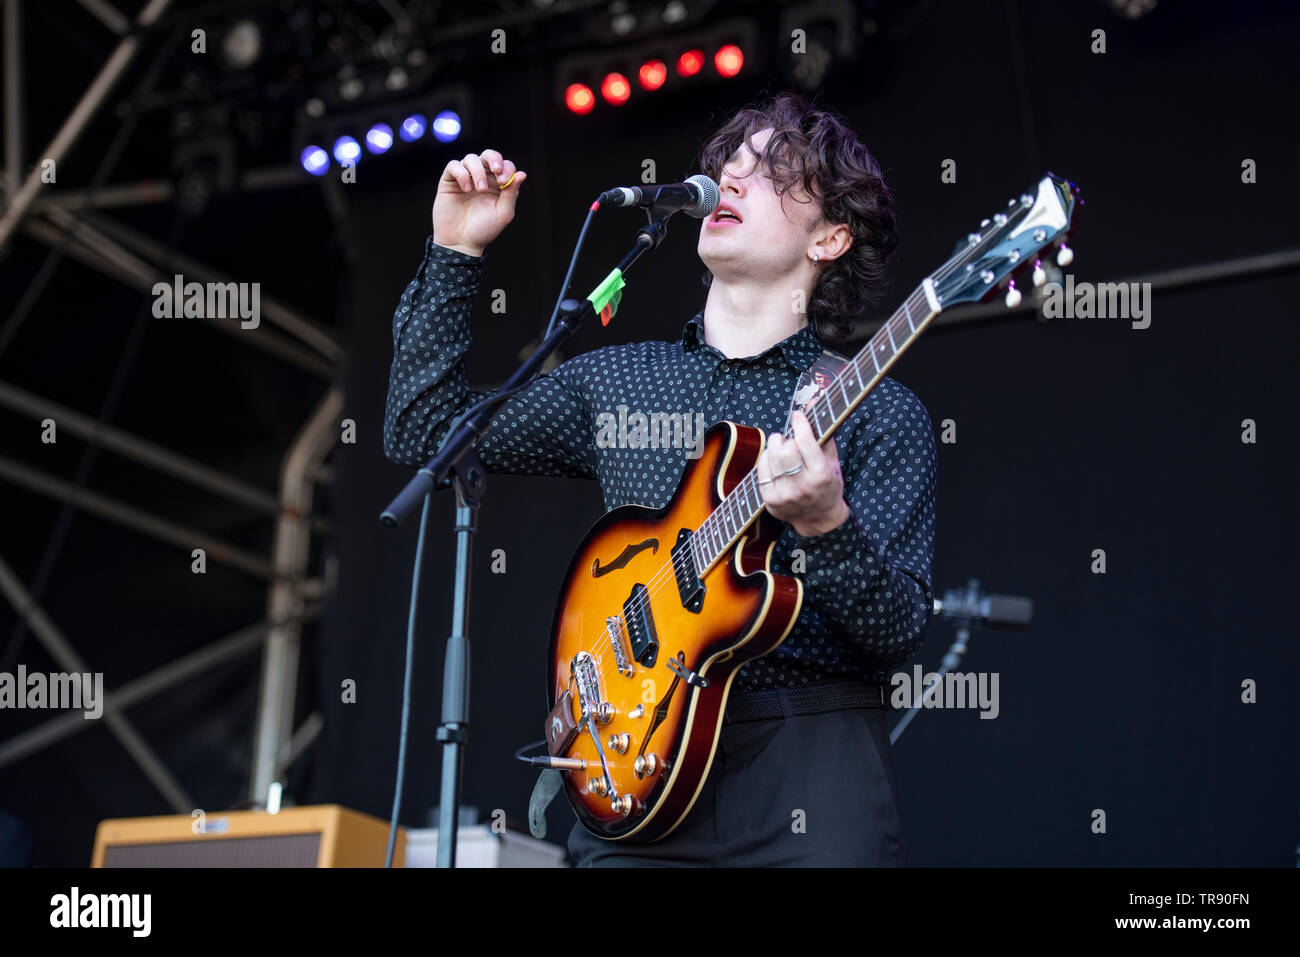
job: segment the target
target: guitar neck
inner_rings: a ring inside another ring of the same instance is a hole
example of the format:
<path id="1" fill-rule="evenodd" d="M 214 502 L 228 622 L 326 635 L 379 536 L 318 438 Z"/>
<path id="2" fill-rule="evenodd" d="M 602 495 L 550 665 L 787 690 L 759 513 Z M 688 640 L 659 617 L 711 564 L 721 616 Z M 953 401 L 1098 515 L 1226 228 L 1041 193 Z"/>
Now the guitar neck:
<path id="1" fill-rule="evenodd" d="M 818 395 L 808 414 L 808 421 L 819 445 L 823 444 L 886 374 L 889 369 L 941 310 L 931 278 L 927 278 L 877 331 L 863 348 Z M 701 575 L 727 552 L 744 531 L 761 513 L 764 506 L 758 483 L 757 470 L 751 470 L 697 529 L 693 539 L 696 564 Z M 790 436 L 793 429 L 788 425 L 783 434 Z"/>

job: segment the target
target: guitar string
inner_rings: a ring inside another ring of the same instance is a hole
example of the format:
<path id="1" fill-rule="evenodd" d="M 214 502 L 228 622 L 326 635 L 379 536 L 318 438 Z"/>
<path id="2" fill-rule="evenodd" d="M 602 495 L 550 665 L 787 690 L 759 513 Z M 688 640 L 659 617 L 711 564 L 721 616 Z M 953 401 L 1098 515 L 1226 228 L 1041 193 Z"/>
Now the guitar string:
<path id="1" fill-rule="evenodd" d="M 688 550 L 683 550 L 680 559 L 674 556 L 668 565 L 662 566 L 649 579 L 644 591 L 625 608 L 623 615 L 611 616 L 622 619 L 630 612 L 638 612 L 644 607 L 669 584 L 676 582 L 677 572 L 684 569 Z M 969 245 L 953 257 L 929 277 L 933 281 L 941 281 L 966 263 L 972 252 L 981 244 Z M 612 651 L 612 639 L 609 635 L 609 627 L 607 623 L 606 626 L 588 650 L 588 654 L 600 664 L 602 672 L 604 668 L 606 650 Z M 751 476 L 756 475 L 756 466 L 742 478 L 728 495 L 724 497 L 723 502 L 706 517 L 705 522 L 709 521 L 718 514 L 739 488 L 749 482 Z M 833 417 L 833 409 L 830 409 L 830 391 L 828 387 L 815 401 L 814 406 L 820 406 L 824 403 Z M 923 296 L 923 284 L 905 300 L 905 305 L 910 305 L 920 290 L 922 302 L 928 304 L 928 299 Z M 892 339 L 892 326 L 896 319 L 901 318 L 896 310 L 882 326 L 888 327 Z M 858 359 L 868 350 L 864 347 L 851 361 L 860 378 L 863 370 L 857 368 Z M 908 338 L 920 333 L 911 329 L 906 316 L 901 317 L 903 326 L 908 327 Z M 788 427 L 783 433 L 788 438 L 792 433 L 792 427 Z M 879 334 L 879 329 L 868 342 L 869 346 Z M 721 558 L 728 548 L 724 547 L 717 557 Z M 895 349 L 895 358 L 901 353 Z M 818 414 L 814 407 L 813 416 Z M 725 545 L 730 546 L 730 538 Z M 760 503 L 759 513 L 763 507 Z M 873 349 L 873 365 L 875 364 Z"/>
<path id="2" fill-rule="evenodd" d="M 632 600 L 619 618 L 624 618 L 630 613 L 638 612 L 668 585 L 676 582 L 677 572 L 686 569 L 686 553 L 684 549 L 680 557 L 674 557 L 669 565 L 662 566 L 648 581 L 644 592 Z M 751 478 L 756 475 L 756 469 L 750 469 L 705 521 L 709 521 L 725 507 L 725 503 L 731 501 L 743 487 L 746 494 L 753 488 Z M 613 650 L 608 624 L 587 653 L 600 662 L 603 668 L 605 650 Z M 816 406 L 825 408 L 830 420 L 834 422 L 834 410 L 830 408 L 829 386 L 816 401 Z M 733 535 L 728 538 L 718 557 L 725 553 Z M 755 515 L 759 514 L 764 506 L 760 493 L 759 502 Z M 782 434 L 788 438 L 792 435 L 792 427 L 787 427 Z M 860 380 L 863 370 L 857 367 L 857 356 L 853 361 Z M 814 420 L 820 417 L 820 412 L 816 408 L 811 414 Z M 916 296 L 915 292 L 907 301 L 911 303 Z M 893 322 L 899 316 L 892 316 L 889 322 Z M 907 334 L 912 335 L 913 331 L 909 329 Z M 902 324 L 907 325 L 905 317 Z M 727 531 L 724 523 L 722 530 Z M 914 305 L 921 306 L 920 301 Z M 739 530 L 736 535 L 743 534 Z"/>
<path id="3" fill-rule="evenodd" d="M 647 583 L 646 590 L 633 601 L 624 612 L 624 617 L 630 612 L 637 612 L 665 587 L 670 583 L 666 578 L 668 574 L 668 566 L 663 566 Z M 587 652 L 604 666 L 604 653 L 607 648 L 612 651 L 612 639 L 607 625 L 601 635 Z M 751 470 L 738 482 L 731 492 L 724 498 L 724 502 L 730 501 L 744 485 L 746 494 L 753 488 L 752 477 L 757 474 L 755 470 Z M 834 413 L 829 400 L 830 391 L 829 386 L 816 401 L 817 406 L 824 406 L 833 421 Z M 671 563 L 672 572 L 671 581 L 676 582 L 676 573 L 684 568 L 685 560 L 684 551 L 681 558 L 674 558 Z M 857 365 L 858 356 L 853 361 L 855 371 L 858 375 L 860 384 L 862 371 Z M 788 427 L 784 433 L 788 438 L 793 432 Z M 710 516 L 718 513 L 724 507 L 720 505 Z M 814 410 L 813 415 L 814 420 L 819 418 L 820 413 Z M 910 305 L 916 297 L 915 293 L 907 301 Z M 760 493 L 758 511 L 763 507 Z M 893 323 L 899 316 L 891 316 L 889 321 Z M 909 328 L 908 335 L 912 336 L 916 332 Z M 903 325 L 907 325 L 906 318 L 903 318 Z M 919 307 L 922 303 L 918 302 L 914 304 Z"/>
<path id="4" fill-rule="evenodd" d="M 683 550 L 681 559 L 674 557 L 669 565 L 663 566 L 649 579 L 644 591 L 624 611 L 623 615 L 610 617 L 624 618 L 629 612 L 638 612 L 645 606 L 670 583 L 675 583 L 678 571 L 684 567 L 686 551 Z M 605 660 L 604 654 L 606 650 L 612 651 L 612 639 L 609 634 L 608 623 L 588 651 L 589 655 L 600 664 L 603 671 Z M 932 281 L 945 278 L 965 263 L 971 252 L 977 246 L 968 246 L 931 276 Z M 749 471 L 723 500 L 724 505 L 741 486 L 748 483 L 751 476 L 756 474 L 756 468 Z M 833 409 L 829 409 L 830 403 L 829 399 L 830 391 L 828 387 L 816 400 L 815 405 L 820 407 L 823 403 L 828 407 L 828 411 L 833 415 Z M 858 359 L 867 351 L 866 347 L 851 361 L 860 378 L 862 370 L 857 368 Z M 900 318 L 897 310 L 886 322 L 892 337 L 892 326 L 895 320 Z M 919 293 L 915 290 L 904 302 L 910 305 Z M 723 503 L 705 519 L 706 523 L 723 508 Z M 908 328 L 908 337 L 918 334 L 913 330 Z M 787 437 L 792 434 L 792 429 L 788 428 L 784 433 Z M 906 317 L 902 317 L 904 327 L 909 325 Z M 922 301 L 928 302 L 922 293 Z M 895 357 L 900 353 L 895 350 Z M 728 550 L 724 546 L 723 553 Z M 818 413 L 814 410 L 814 417 Z M 716 557 L 722 557 L 721 553 Z"/>

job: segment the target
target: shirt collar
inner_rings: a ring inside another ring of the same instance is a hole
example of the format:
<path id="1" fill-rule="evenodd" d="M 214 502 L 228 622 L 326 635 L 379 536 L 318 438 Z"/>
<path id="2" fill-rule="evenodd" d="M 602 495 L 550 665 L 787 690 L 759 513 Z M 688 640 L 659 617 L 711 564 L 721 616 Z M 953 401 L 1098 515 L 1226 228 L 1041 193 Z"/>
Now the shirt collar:
<path id="1" fill-rule="evenodd" d="M 822 353 L 825 347 L 816 334 L 811 321 L 796 332 L 754 359 L 766 356 L 774 350 L 779 349 L 786 361 L 797 371 L 806 371 Z M 703 348 L 717 350 L 705 342 L 703 323 L 704 310 L 702 309 L 687 322 L 683 330 L 682 341 L 688 351 Z"/>

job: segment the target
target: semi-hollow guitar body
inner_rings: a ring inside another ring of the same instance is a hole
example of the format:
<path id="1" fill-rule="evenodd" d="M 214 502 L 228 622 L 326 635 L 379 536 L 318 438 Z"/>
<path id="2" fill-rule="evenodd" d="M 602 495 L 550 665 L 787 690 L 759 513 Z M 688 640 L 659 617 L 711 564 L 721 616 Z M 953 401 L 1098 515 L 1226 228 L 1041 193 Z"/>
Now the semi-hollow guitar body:
<path id="1" fill-rule="evenodd" d="M 671 503 L 659 510 L 632 505 L 611 510 L 590 529 L 568 570 L 553 624 L 550 649 L 551 674 L 547 741 L 553 755 L 582 759 L 585 769 L 565 771 L 565 791 L 577 816 L 592 833 L 608 838 L 660 839 L 676 827 L 693 805 L 710 767 L 732 678 L 743 662 L 770 652 L 790 633 L 802 603 L 802 585 L 796 578 L 771 573 L 769 563 L 779 525 L 767 515 L 750 527 L 738 544 L 700 575 L 690 536 L 756 464 L 765 442 L 761 429 L 720 421 L 705 433 L 700 457 L 689 463 Z"/>

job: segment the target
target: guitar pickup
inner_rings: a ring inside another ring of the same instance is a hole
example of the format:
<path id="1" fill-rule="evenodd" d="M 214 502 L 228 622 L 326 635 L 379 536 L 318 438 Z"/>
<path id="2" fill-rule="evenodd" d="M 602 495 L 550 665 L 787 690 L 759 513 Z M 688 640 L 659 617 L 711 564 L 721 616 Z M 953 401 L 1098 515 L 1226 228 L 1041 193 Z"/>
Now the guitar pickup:
<path id="1" fill-rule="evenodd" d="M 659 645 L 649 602 L 649 593 L 644 585 L 638 583 L 633 588 L 628 598 L 624 603 L 624 611 L 623 620 L 630 646 L 633 659 L 646 667 L 653 667 L 656 662 Z"/>
<path id="2" fill-rule="evenodd" d="M 682 605 L 687 610 L 696 613 L 701 611 L 705 591 L 705 587 L 698 574 L 691 545 L 693 535 L 689 529 L 682 529 L 671 551 L 673 567 Z"/>
<path id="3" fill-rule="evenodd" d="M 690 686 L 701 688 L 707 688 L 710 684 L 709 680 L 688 668 L 684 663 L 684 656 L 680 651 L 678 656 L 669 659 L 666 666 Z"/>

